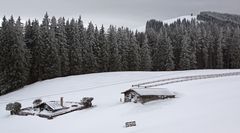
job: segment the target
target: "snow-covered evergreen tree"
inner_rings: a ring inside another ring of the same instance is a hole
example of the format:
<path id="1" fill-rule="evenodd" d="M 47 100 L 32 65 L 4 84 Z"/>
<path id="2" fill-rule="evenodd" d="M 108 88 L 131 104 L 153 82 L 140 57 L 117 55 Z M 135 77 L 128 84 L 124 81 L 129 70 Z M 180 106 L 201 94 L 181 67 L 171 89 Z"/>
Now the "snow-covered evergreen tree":
<path id="1" fill-rule="evenodd" d="M 136 71 L 139 70 L 140 60 L 140 56 L 139 51 L 140 53 L 140 48 L 138 44 L 137 43 L 136 39 L 133 32 L 131 32 L 130 35 L 129 41 L 130 39 L 128 46 L 129 44 L 128 55 L 128 70 L 132 71 Z"/>
<path id="2" fill-rule="evenodd" d="M 61 64 L 60 65 L 61 76 L 65 76 L 69 75 L 70 69 L 69 63 L 70 65 L 69 58 L 69 47 L 67 43 L 67 38 L 66 33 L 67 35 L 65 28 L 65 19 L 63 18 L 59 18 L 58 21 L 56 32 L 56 38 L 58 46 L 58 49 L 60 61 Z"/>
<path id="3" fill-rule="evenodd" d="M 121 64 L 120 59 L 121 59 L 119 53 L 119 46 L 117 34 L 116 29 L 114 26 L 110 25 L 109 30 L 108 28 L 107 41 L 107 46 L 109 46 L 109 57 L 108 61 L 109 59 L 108 70 L 111 71 L 119 71 L 120 69 Z"/>
<path id="4" fill-rule="evenodd" d="M 1 31 L 0 46 L 0 70 L 1 74 L 0 87 L 0 93 L 3 94 L 7 92 L 15 90 L 20 88 L 27 84 L 29 73 L 29 67 L 27 55 L 27 50 L 26 45 L 23 38 L 23 28 L 19 17 L 16 23 L 15 22 L 13 17 L 12 15 L 8 22 L 5 16 L 3 19 Z"/>
<path id="5" fill-rule="evenodd" d="M 92 23 L 90 22 L 88 26 L 88 28 L 86 34 L 86 43 L 83 48 L 83 55 L 84 53 L 83 57 L 84 57 L 83 59 L 84 73 L 89 73 L 98 71 L 97 70 L 97 65 L 96 58 L 94 54 L 93 47 L 95 42 L 94 27 Z"/>
<path id="6" fill-rule="evenodd" d="M 222 46 L 225 42 L 223 35 L 223 31 L 221 30 L 218 32 L 220 33 L 217 40 L 216 49 L 216 68 L 220 69 L 223 68 L 224 63 L 223 60 L 223 53 Z"/>
<path id="7" fill-rule="evenodd" d="M 232 41 L 233 40 L 229 50 L 230 50 L 230 67 L 233 68 L 240 68 L 240 28 L 238 27 L 234 30 L 233 35 Z"/>
<path id="8" fill-rule="evenodd" d="M 58 47 L 56 42 L 55 33 L 55 29 L 54 28 L 50 28 L 50 21 L 47 13 L 46 13 L 43 19 L 42 23 L 40 27 L 40 31 L 41 41 L 39 49 L 41 58 L 40 67 L 41 65 L 41 74 L 39 75 L 39 79 L 42 80 L 53 78 L 60 76 L 60 62 L 58 52 Z"/>
<path id="9" fill-rule="evenodd" d="M 83 46 L 79 39 L 80 39 L 80 34 L 78 24 L 75 20 L 76 19 L 72 19 L 69 25 L 68 23 L 66 27 L 67 33 L 67 41 L 69 49 L 68 51 L 69 53 L 69 70 L 70 70 L 69 74 L 71 75 L 75 75 L 79 74 L 84 73 L 83 70 Z"/>
<path id="10" fill-rule="evenodd" d="M 189 52 L 191 52 L 190 48 L 190 44 L 191 42 L 190 38 L 188 34 L 186 34 L 183 36 L 182 45 L 182 49 L 181 51 L 179 65 L 180 69 L 185 70 L 187 70 L 191 68 L 191 56 L 190 58 L 191 53 Z"/>
<path id="11" fill-rule="evenodd" d="M 98 39 L 99 53 L 97 59 L 98 57 L 98 67 L 100 71 L 104 72 L 108 71 L 109 57 L 109 46 L 107 42 L 107 39 L 105 35 L 105 31 L 103 25 L 102 26 L 99 33 Z"/>
<path id="12" fill-rule="evenodd" d="M 140 51 L 140 70 L 145 71 L 150 71 L 152 68 L 152 62 L 150 48 L 148 44 L 148 40 L 146 35 L 145 34 L 141 34 L 140 36 L 140 40 L 138 40 L 139 46 L 141 46 Z"/>
<path id="13" fill-rule="evenodd" d="M 119 49 L 117 50 L 119 51 L 120 63 L 119 62 L 120 70 L 123 71 L 127 71 L 128 69 L 128 48 L 129 50 L 128 46 L 129 42 L 127 31 L 127 30 L 122 27 L 123 28 L 118 28 L 117 35 L 117 44 Z"/>
<path id="14" fill-rule="evenodd" d="M 166 44 L 165 49 L 166 58 L 165 61 L 165 70 L 169 71 L 174 70 L 175 66 L 174 62 L 173 58 L 174 60 L 173 49 L 170 38 L 166 35 L 165 36 L 165 44 L 166 42 L 165 46 Z"/>

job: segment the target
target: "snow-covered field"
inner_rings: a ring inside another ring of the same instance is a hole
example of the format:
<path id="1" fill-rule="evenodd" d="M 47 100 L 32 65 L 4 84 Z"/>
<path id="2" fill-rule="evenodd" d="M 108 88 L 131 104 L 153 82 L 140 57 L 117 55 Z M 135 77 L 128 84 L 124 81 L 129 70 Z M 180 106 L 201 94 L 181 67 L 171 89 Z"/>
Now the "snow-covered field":
<path id="1" fill-rule="evenodd" d="M 0 121 L 1 133 L 47 133 L 51 132 L 58 133 L 144 133 L 232 133 L 240 133 L 240 76 L 227 77 L 198 80 L 166 85 L 161 87 L 167 88 L 171 91 L 177 93 L 177 98 L 163 101 L 160 100 L 151 102 L 145 104 L 123 103 L 120 102 L 121 92 L 130 88 L 132 84 L 161 79 L 190 75 L 209 74 L 222 73 L 240 71 L 240 70 L 196 70 L 192 71 L 160 72 L 119 72 L 91 74 L 54 79 L 40 82 L 27 86 L 22 89 L 0 97 Z M 58 100 L 62 95 L 66 101 L 78 101 L 85 96 L 91 96 L 95 98 L 93 104 L 98 106 L 93 108 L 74 112 L 49 120 L 35 116 L 10 116 L 9 112 L 5 111 L 5 106 L 7 102 L 18 100 L 25 106 L 32 105 L 32 102 L 35 97 L 40 97 L 44 100 Z M 124 128 L 124 122 L 136 120 L 137 127 Z"/>

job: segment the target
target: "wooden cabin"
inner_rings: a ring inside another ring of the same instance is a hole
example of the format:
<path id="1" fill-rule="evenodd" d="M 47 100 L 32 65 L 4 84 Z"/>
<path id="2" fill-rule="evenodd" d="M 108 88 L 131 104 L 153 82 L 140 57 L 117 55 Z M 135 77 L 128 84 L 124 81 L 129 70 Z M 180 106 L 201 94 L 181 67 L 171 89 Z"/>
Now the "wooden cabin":
<path id="1" fill-rule="evenodd" d="M 121 93 L 124 94 L 124 102 L 135 102 L 135 103 L 139 102 L 143 104 L 144 103 L 155 100 L 159 99 L 174 98 L 175 98 L 175 94 L 166 89 L 162 88 L 134 88 L 127 90 Z"/>

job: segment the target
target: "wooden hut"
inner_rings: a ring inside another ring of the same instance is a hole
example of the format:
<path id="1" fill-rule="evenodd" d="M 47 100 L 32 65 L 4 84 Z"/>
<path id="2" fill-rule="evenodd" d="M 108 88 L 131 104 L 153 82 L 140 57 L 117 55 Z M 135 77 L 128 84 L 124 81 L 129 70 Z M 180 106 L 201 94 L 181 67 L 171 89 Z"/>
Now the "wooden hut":
<path id="1" fill-rule="evenodd" d="M 153 100 L 162 99 L 171 98 L 175 98 L 175 94 L 166 89 L 162 88 L 134 88 L 127 90 L 121 93 L 124 94 L 124 102 L 133 102 L 138 103 L 136 102 L 145 103 Z"/>

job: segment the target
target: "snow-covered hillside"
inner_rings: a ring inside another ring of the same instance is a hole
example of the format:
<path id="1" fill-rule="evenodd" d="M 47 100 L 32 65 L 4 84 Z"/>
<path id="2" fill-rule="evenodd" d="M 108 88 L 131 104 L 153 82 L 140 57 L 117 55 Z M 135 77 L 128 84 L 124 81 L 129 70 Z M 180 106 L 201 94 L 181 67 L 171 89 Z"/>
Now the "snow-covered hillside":
<path id="1" fill-rule="evenodd" d="M 165 20 L 161 21 L 165 24 L 168 24 L 169 25 L 175 22 L 180 19 L 181 21 L 185 19 L 188 21 L 190 21 L 194 19 L 197 19 L 197 16 L 185 15 L 186 16 L 182 16 L 178 17 Z M 144 32 L 146 27 L 145 25 L 140 27 L 139 27 L 133 30 L 141 31 L 139 32 Z"/>
<path id="2" fill-rule="evenodd" d="M 197 19 L 197 16 L 185 15 L 186 16 L 181 16 L 176 18 L 168 19 L 163 21 L 164 24 L 171 24 L 175 22 L 180 19 L 181 21 L 185 19 L 189 21 L 191 21 L 193 19 Z"/>
<path id="3" fill-rule="evenodd" d="M 155 80 L 189 75 L 210 74 L 240 71 L 240 70 L 196 70 L 192 71 L 160 72 L 119 72 L 91 74 L 67 77 L 54 79 L 40 82 L 27 86 L 22 89 L 0 97 L 0 124 L 2 133 L 47 133 L 51 132 L 62 133 L 80 133 L 78 132 L 88 133 L 157 133 L 161 132 L 166 133 L 228 133 L 240 133 L 240 114 L 239 116 L 240 108 L 240 76 L 235 76 L 198 80 L 166 85 L 161 87 L 167 88 L 177 94 L 177 98 L 168 100 L 163 100 L 153 101 L 145 104 L 125 103 L 120 103 L 121 92 L 130 88 L 132 84 Z M 5 111 L 5 103 L 18 100 L 25 106 L 29 106 L 36 97 L 40 97 L 44 100 L 58 100 L 62 95 L 65 100 L 79 101 L 83 96 L 94 96 L 93 104 L 98 106 L 93 108 L 74 112 L 49 120 L 34 116 L 10 116 L 9 112 Z M 136 120 L 137 127 L 124 128 L 124 122 Z"/>

